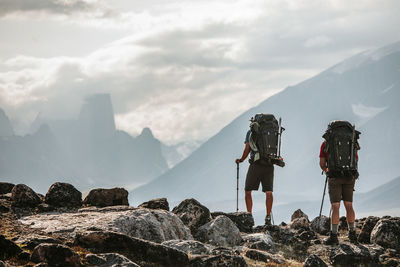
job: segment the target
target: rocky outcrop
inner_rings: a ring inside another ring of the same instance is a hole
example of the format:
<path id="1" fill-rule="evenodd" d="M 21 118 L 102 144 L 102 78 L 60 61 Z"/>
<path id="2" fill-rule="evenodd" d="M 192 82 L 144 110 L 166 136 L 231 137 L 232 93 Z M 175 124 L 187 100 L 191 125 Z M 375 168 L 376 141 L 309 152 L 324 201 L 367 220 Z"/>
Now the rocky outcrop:
<path id="1" fill-rule="evenodd" d="M 377 266 L 379 263 L 379 255 L 383 253 L 383 248 L 377 247 L 372 248 L 367 246 L 358 246 L 348 243 L 342 243 L 338 245 L 340 246 L 335 247 L 330 250 L 329 257 L 332 265 L 337 266 Z"/>
<path id="2" fill-rule="evenodd" d="M 42 262 L 46 263 L 50 266 L 66 266 L 74 267 L 81 266 L 80 259 L 78 254 L 68 247 L 63 245 L 57 244 L 39 244 L 34 250 L 31 257 L 31 261 L 38 263 Z"/>
<path id="3" fill-rule="evenodd" d="M 177 249 L 186 253 L 193 255 L 203 255 L 210 254 L 211 250 L 212 250 L 212 246 L 193 240 L 170 240 L 162 243 L 162 245 Z"/>
<path id="4" fill-rule="evenodd" d="M 4 194 L 11 193 L 12 190 L 15 185 L 11 183 L 1 182 L 0 183 L 0 195 Z"/>
<path id="5" fill-rule="evenodd" d="M 128 236 L 120 233 L 105 231 L 95 231 L 93 232 L 86 232 L 77 234 L 75 239 L 74 244 L 86 248 L 95 253 L 120 253 L 141 266 L 186 266 L 190 263 L 187 254 L 178 250 L 152 242 Z"/>
<path id="6" fill-rule="evenodd" d="M 303 267 L 328 267 L 328 266 L 321 258 L 314 254 L 309 255 L 304 263 Z"/>
<path id="7" fill-rule="evenodd" d="M 46 203 L 55 207 L 59 207 L 78 208 L 82 206 L 82 193 L 76 189 L 73 185 L 67 183 L 63 183 L 57 182 L 52 185 L 49 189 L 45 197 L 45 201 Z"/>
<path id="8" fill-rule="evenodd" d="M 128 200 L 128 191 L 123 188 L 114 188 L 110 189 L 95 189 L 91 190 L 85 199 L 84 198 L 83 204 L 89 206 L 95 206 L 99 207 L 114 206 L 124 205 L 128 206 L 129 205 Z"/>
<path id="9" fill-rule="evenodd" d="M 124 206 L 117 206 L 105 208 L 88 208 L 80 210 L 82 212 L 70 212 L 61 214 L 57 213 L 32 215 L 19 219 L 23 224 L 28 225 L 32 228 L 39 229 L 49 234 L 53 234 L 65 238 L 73 238 L 77 232 L 91 230 L 110 230 L 123 233 L 131 236 L 160 243 L 164 241 L 176 239 L 189 240 L 193 238 L 189 230 L 175 214 L 163 210 L 135 209 Z"/>
<path id="10" fill-rule="evenodd" d="M 41 201 L 38 195 L 29 187 L 23 184 L 19 184 L 14 186 L 11 192 L 11 197 L 12 205 L 16 207 L 26 208 L 27 207 L 31 207 L 31 208 L 35 207 L 41 203 Z"/>
<path id="11" fill-rule="evenodd" d="M 254 223 L 254 219 L 251 213 L 245 212 L 238 212 L 228 213 L 218 212 L 214 212 L 211 214 L 213 219 L 214 218 L 218 217 L 216 216 L 224 215 L 226 216 L 233 221 L 241 232 L 247 233 L 251 233 L 253 230 Z"/>
<path id="12" fill-rule="evenodd" d="M 376 224 L 380 219 L 380 218 L 373 216 L 368 216 L 370 217 L 366 218 L 362 226 L 361 231 L 358 237 L 358 241 L 364 243 L 370 243 L 370 241 L 371 233 Z"/>
<path id="13" fill-rule="evenodd" d="M 103 254 L 87 254 L 85 258 L 87 262 L 90 266 L 103 267 L 115 266 L 134 267 L 141 267 L 135 263 L 131 261 L 127 258 L 119 254 L 115 253 L 105 253 Z"/>
<path id="14" fill-rule="evenodd" d="M 193 235 L 196 233 L 198 228 L 203 225 L 211 221 L 211 217 L 209 209 L 201 204 L 195 199 L 187 199 L 183 201 L 171 211 L 176 214 L 191 231 Z"/>
<path id="15" fill-rule="evenodd" d="M 252 249 L 262 250 L 267 251 L 269 251 L 274 248 L 274 243 L 271 236 L 267 233 L 255 233 L 251 234 L 247 234 L 242 236 L 243 240 L 245 243 L 244 245 Z"/>
<path id="16" fill-rule="evenodd" d="M 330 222 L 329 218 L 323 215 L 320 216 L 322 217 L 317 217 L 312 220 L 310 225 L 312 230 L 320 234 L 324 234 L 325 235 L 329 233 L 330 229 Z"/>
<path id="17" fill-rule="evenodd" d="M 371 243 L 379 244 L 379 245 L 395 249 L 400 249 L 400 218 L 391 218 L 387 219 L 382 219 L 376 224 L 371 233 Z"/>
<path id="18" fill-rule="evenodd" d="M 23 235 L 19 237 L 16 241 L 16 243 L 28 249 L 32 250 L 37 246 L 41 244 L 46 243 L 60 244 L 61 242 L 51 237 L 33 234 L 29 234 L 31 235 Z"/>
<path id="19" fill-rule="evenodd" d="M 239 229 L 237 227 L 229 218 L 223 215 L 222 214 L 208 223 L 200 227 L 197 232 L 195 236 L 196 239 L 202 242 L 211 244 L 217 246 L 231 247 L 239 245 L 242 240 Z"/>
<path id="20" fill-rule="evenodd" d="M 291 229 L 295 229 L 295 230 L 299 229 L 303 229 L 307 230 L 310 229 L 310 224 L 307 218 L 303 217 L 299 217 L 301 218 L 295 218 L 289 225 Z"/>
<path id="21" fill-rule="evenodd" d="M 304 218 L 308 221 L 309 221 L 308 216 L 300 209 L 297 210 L 293 213 L 291 217 L 291 221 L 295 221 L 293 220 L 300 218 Z"/>
<path id="22" fill-rule="evenodd" d="M 149 201 L 143 203 L 138 206 L 140 208 L 157 209 L 162 209 L 168 211 L 169 211 L 169 204 L 166 198 L 156 198 L 158 199 L 153 199 Z"/>
<path id="23" fill-rule="evenodd" d="M 10 240 L 6 239 L 3 235 L 0 235 L 0 260 L 7 260 L 12 257 L 14 257 L 18 255 L 22 252 L 22 249 L 20 247 Z"/>

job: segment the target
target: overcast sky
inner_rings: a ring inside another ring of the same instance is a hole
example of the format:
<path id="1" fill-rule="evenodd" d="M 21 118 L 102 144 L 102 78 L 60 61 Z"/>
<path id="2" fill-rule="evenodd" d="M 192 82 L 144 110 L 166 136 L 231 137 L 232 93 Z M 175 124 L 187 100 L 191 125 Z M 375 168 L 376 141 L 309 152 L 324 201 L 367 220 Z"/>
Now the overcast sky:
<path id="1" fill-rule="evenodd" d="M 144 127 L 150 127 L 156 137 L 167 143 L 173 143 L 183 140 L 200 140 L 210 137 L 243 112 L 290 85 L 296 84 L 356 53 L 400 40 L 400 0 L 362 0 L 358 1 L 338 0 L 272 0 L 268 1 L 200 0 L 171 1 L 163 0 L 62 0 L 0 0 L 0 106 L 12 120 L 18 134 L 23 134 L 39 112 L 46 118 L 76 118 L 85 96 L 96 93 L 110 93 L 116 115 L 117 127 L 135 135 Z"/>

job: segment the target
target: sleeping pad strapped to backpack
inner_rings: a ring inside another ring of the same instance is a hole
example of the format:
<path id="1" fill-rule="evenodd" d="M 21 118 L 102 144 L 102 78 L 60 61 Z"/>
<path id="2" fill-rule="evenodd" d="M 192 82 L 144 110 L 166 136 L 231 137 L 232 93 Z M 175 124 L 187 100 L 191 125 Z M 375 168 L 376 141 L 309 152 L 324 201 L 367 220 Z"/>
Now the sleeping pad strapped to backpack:
<path id="1" fill-rule="evenodd" d="M 273 114 L 256 114 L 254 118 L 251 119 L 250 129 L 251 129 L 250 139 L 249 141 L 251 149 L 255 152 L 254 158 L 250 159 L 251 162 L 258 162 L 256 161 L 265 162 L 275 164 L 282 167 L 285 165 L 283 161 L 280 157 L 280 142 L 281 134 L 284 129 L 280 125 L 276 119 Z"/>
<path id="2" fill-rule="evenodd" d="M 341 177 L 356 178 L 359 176 L 358 171 L 358 167 L 357 152 L 360 148 L 358 141 L 360 133 L 359 131 L 355 130 L 355 126 L 352 126 L 348 121 L 333 121 L 329 123 L 328 128 L 323 136 L 326 141 L 324 152 L 328 154 L 328 168 L 327 177 Z"/>

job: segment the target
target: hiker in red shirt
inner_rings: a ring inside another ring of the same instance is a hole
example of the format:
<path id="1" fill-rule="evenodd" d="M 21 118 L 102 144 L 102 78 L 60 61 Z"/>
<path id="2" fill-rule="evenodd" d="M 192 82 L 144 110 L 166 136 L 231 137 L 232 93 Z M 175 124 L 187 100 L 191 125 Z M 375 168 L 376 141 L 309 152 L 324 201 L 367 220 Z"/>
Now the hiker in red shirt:
<path id="1" fill-rule="evenodd" d="M 357 150 L 359 149 L 357 140 L 360 133 L 352 126 L 348 122 L 338 121 L 333 121 L 330 124 L 324 138 L 331 141 L 325 141 L 322 143 L 319 156 L 320 160 L 320 168 L 327 174 L 328 180 L 329 197 L 330 197 L 332 215 L 331 216 L 331 229 L 330 236 L 324 240 L 324 244 L 333 245 L 338 244 L 338 235 L 339 215 L 340 201 L 343 200 L 346 211 L 346 216 L 349 229 L 348 239 L 353 243 L 357 243 L 357 237 L 355 231 L 355 213 L 353 207 L 353 195 L 355 180 L 358 176 L 357 168 L 358 158 Z M 348 140 L 345 139 L 346 135 L 342 133 L 337 134 L 335 131 L 347 131 Z M 335 170 L 329 170 L 330 165 Z M 335 138 L 329 137 L 336 134 Z M 330 160 L 330 156 L 335 159 Z M 352 148 L 350 144 L 354 144 Z"/>

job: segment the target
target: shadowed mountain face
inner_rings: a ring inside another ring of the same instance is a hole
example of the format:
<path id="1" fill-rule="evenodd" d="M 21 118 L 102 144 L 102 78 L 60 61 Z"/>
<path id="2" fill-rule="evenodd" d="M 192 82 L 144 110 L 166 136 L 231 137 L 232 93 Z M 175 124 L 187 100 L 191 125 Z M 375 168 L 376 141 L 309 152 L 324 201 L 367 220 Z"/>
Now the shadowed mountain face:
<path id="1" fill-rule="evenodd" d="M 0 136 L 6 137 L 7 136 L 11 136 L 14 134 L 12 126 L 9 119 L 5 113 L 1 108 L 0 110 Z"/>
<path id="2" fill-rule="evenodd" d="M 86 99 L 77 120 L 50 120 L 38 117 L 32 127 L 36 133 L 24 137 L 16 136 L 0 138 L 0 179 L 16 183 L 24 183 L 41 192 L 47 191 L 47 185 L 57 181 L 70 182 L 76 184 L 82 191 L 92 187 L 105 187 L 124 186 L 128 188 L 140 185 L 158 176 L 167 170 L 167 163 L 161 152 L 161 143 L 154 137 L 149 129 L 144 129 L 141 135 L 135 138 L 126 133 L 115 129 L 114 115 L 110 95 L 94 95 Z"/>
<path id="3" fill-rule="evenodd" d="M 282 139 L 282 154 L 287 164 L 285 168 L 275 167 L 275 179 L 274 183 L 275 203 L 279 203 L 320 198 L 322 194 L 324 179 L 319 168 L 319 149 L 323 140 L 322 136 L 330 120 L 336 119 L 347 120 L 355 124 L 361 132 L 359 158 L 360 178 L 356 185 L 358 192 L 367 191 L 399 175 L 400 167 L 397 163 L 400 153 L 398 142 L 400 130 L 400 121 L 398 117 L 400 106 L 398 102 L 400 98 L 400 43 L 357 55 L 325 71 L 320 74 L 293 87 L 289 87 L 242 114 L 205 143 L 188 158 L 152 182 L 133 191 L 133 202 L 139 202 L 162 196 L 173 202 L 192 197 L 204 202 L 211 202 L 236 199 L 236 168 L 234 160 L 242 155 L 245 135 L 249 127 L 249 119 L 257 113 L 271 113 L 283 118 L 283 125 L 286 129 Z M 244 163 L 240 165 L 240 192 L 243 191 L 248 164 Z M 254 206 L 264 209 L 262 202 Z M 235 207 L 233 200 L 230 209 Z"/>

